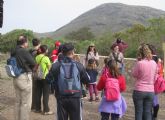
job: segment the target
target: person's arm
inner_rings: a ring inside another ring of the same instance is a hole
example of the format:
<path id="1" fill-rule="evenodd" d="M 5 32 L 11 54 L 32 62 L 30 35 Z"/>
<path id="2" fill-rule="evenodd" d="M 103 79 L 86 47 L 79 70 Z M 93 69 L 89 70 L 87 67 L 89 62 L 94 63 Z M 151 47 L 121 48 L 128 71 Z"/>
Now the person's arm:
<path id="1" fill-rule="evenodd" d="M 48 75 L 47 73 L 45 80 L 46 78 L 46 81 L 50 84 L 55 83 L 56 79 L 57 77 L 58 79 L 58 75 L 60 66 L 59 62 L 57 62 L 53 64 L 50 69 Z"/>
<path id="2" fill-rule="evenodd" d="M 126 81 L 124 76 L 120 76 L 118 77 L 120 88 L 120 92 L 122 92 L 126 90 Z"/>
<path id="3" fill-rule="evenodd" d="M 83 65 L 82 64 L 77 62 L 77 66 L 79 70 L 80 74 L 80 79 L 83 84 L 88 84 L 90 82 L 90 78 L 89 78 L 87 73 Z"/>
<path id="4" fill-rule="evenodd" d="M 51 66 L 51 62 L 49 58 L 47 57 L 46 56 L 46 61 L 47 69 L 50 70 Z"/>
<path id="5" fill-rule="evenodd" d="M 95 58 L 95 60 L 99 60 L 99 56 L 97 51 Z"/>
<path id="6" fill-rule="evenodd" d="M 125 49 L 128 47 L 128 44 L 123 41 L 121 42 L 122 44 L 122 48 Z"/>
<path id="7" fill-rule="evenodd" d="M 105 75 L 101 75 L 101 76 L 98 83 L 97 84 L 97 88 L 100 92 L 103 88 L 104 90 L 106 77 Z"/>
<path id="8" fill-rule="evenodd" d="M 120 55 L 121 59 L 121 63 L 124 63 L 124 57 L 122 52 L 120 52 L 121 57 Z"/>
<path id="9" fill-rule="evenodd" d="M 139 62 L 136 62 L 132 70 L 132 73 L 133 77 L 138 78 L 139 74 Z"/>
<path id="10" fill-rule="evenodd" d="M 22 54 L 23 58 L 25 61 L 30 67 L 31 68 L 33 69 L 35 65 L 36 64 L 34 59 L 30 53 L 29 51 L 25 50 L 21 52 L 23 53 Z"/>

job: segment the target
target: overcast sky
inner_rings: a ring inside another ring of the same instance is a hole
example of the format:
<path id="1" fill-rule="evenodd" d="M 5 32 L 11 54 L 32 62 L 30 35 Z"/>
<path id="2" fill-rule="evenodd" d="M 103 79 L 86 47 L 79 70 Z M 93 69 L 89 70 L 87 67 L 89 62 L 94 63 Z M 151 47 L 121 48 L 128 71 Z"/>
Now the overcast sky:
<path id="1" fill-rule="evenodd" d="M 149 6 L 155 8 L 160 9 L 165 11 L 165 0 L 4 0 L 4 22 L 3 27 L 0 31 L 3 34 L 10 31 L 14 29 L 27 29 L 32 30 L 32 31 L 41 33 L 46 32 L 54 31 L 68 23 L 72 20 L 77 17 L 83 13 L 88 11 L 104 3 L 122 3 L 130 5 L 136 5 Z"/>

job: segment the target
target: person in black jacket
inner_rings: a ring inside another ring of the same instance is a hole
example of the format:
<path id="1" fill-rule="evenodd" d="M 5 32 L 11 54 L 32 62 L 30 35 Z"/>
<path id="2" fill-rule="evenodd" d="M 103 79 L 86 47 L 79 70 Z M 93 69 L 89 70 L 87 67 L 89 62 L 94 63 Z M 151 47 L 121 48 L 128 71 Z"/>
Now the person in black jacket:
<path id="1" fill-rule="evenodd" d="M 57 62 L 53 64 L 48 74 L 47 75 L 46 79 L 48 82 L 49 83 L 53 83 L 55 88 L 55 96 L 57 100 L 57 120 L 82 120 L 82 111 L 81 92 L 81 87 L 80 87 L 79 92 L 74 92 L 79 90 L 67 90 L 65 91 L 72 91 L 73 93 L 71 96 L 69 93 L 66 95 L 62 94 L 61 90 L 65 85 L 64 83 L 63 86 L 60 86 L 59 82 L 60 83 L 62 79 L 60 79 L 60 74 L 62 74 L 61 67 L 64 64 L 74 63 L 75 66 L 75 63 L 78 69 L 79 77 L 78 76 L 80 82 L 79 82 L 78 86 L 81 86 L 81 84 L 81 82 L 85 84 L 88 84 L 89 82 L 89 78 L 87 74 L 85 69 L 82 64 L 73 60 L 74 52 L 74 46 L 70 43 L 66 43 L 65 45 L 64 43 L 62 50 L 62 54 L 60 58 Z M 70 70 L 63 75 L 65 76 L 69 76 L 69 73 L 71 76 L 71 72 L 69 71 L 73 71 L 72 70 L 70 66 Z M 73 72 L 77 72 L 75 71 L 72 72 L 74 74 Z"/>
<path id="2" fill-rule="evenodd" d="M 17 44 L 16 48 L 14 52 L 14 56 L 16 57 L 18 66 L 22 68 L 23 70 L 22 74 L 15 78 L 14 78 L 13 82 L 15 90 L 16 98 L 15 120 L 30 120 L 30 117 L 29 117 L 31 105 L 32 99 L 32 69 L 34 68 L 35 64 L 35 62 L 33 58 L 27 49 L 28 47 L 28 40 L 26 36 L 20 36 L 18 40 L 17 39 Z"/>
<path id="3" fill-rule="evenodd" d="M 34 74 L 35 74 L 35 70 L 34 72 L 33 70 L 32 75 L 33 73 L 32 78 L 32 100 L 31 111 L 35 112 L 39 112 L 36 110 L 36 105 L 37 103 L 36 98 L 37 100 L 36 95 L 37 88 L 36 85 L 37 79 Z M 41 45 L 41 43 L 39 39 L 35 38 L 32 40 L 32 42 L 33 48 L 29 50 L 30 54 L 32 55 L 34 60 L 35 60 L 35 57 L 41 52 L 39 48 Z"/>

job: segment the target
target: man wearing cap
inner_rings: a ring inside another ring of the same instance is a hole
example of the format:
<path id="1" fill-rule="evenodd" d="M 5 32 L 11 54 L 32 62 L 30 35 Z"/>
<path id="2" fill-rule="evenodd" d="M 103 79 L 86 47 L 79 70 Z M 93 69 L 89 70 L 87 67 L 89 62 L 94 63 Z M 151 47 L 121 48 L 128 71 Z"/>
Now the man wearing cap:
<path id="1" fill-rule="evenodd" d="M 53 63 L 57 61 L 58 58 L 59 48 L 61 44 L 59 41 L 56 41 L 55 44 L 55 48 L 52 52 L 51 55 L 51 59 Z"/>
<path id="2" fill-rule="evenodd" d="M 89 82 L 89 78 L 85 70 L 85 69 L 82 64 L 73 60 L 74 52 L 74 47 L 71 43 L 67 43 L 63 45 L 62 54 L 62 55 L 61 59 L 57 61 L 57 62 L 52 65 L 52 67 L 47 75 L 46 79 L 48 82 L 49 83 L 53 83 L 55 88 L 55 96 L 57 100 L 57 120 L 82 120 L 82 111 L 81 92 L 78 92 L 70 96 L 66 96 L 61 94 L 61 92 L 59 92 L 59 85 L 61 70 L 61 64 L 63 63 L 67 64 L 68 63 L 72 63 L 76 64 L 79 75 L 80 76 L 76 79 L 79 79 L 81 83 L 88 84 Z M 65 72 L 66 73 L 65 75 L 69 74 L 67 73 L 69 72 Z M 71 72 L 69 73 L 71 74 Z M 63 69 L 63 66 L 62 67 Z M 80 85 L 81 87 L 81 84 Z M 73 73 L 74 71 L 72 73 Z"/>

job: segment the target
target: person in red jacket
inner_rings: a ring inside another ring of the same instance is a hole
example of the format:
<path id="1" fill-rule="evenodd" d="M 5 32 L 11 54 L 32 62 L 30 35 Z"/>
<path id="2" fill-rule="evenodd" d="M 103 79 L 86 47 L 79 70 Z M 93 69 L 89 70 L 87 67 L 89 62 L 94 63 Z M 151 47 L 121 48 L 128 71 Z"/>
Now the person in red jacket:
<path id="1" fill-rule="evenodd" d="M 113 42 L 113 46 L 112 44 L 111 49 L 115 48 L 113 47 L 117 45 L 119 47 L 119 51 L 123 53 L 124 55 L 124 51 L 127 47 L 128 49 L 128 44 L 126 43 L 122 40 L 120 39 L 122 38 L 117 38 L 115 42 L 114 44 Z"/>
<path id="2" fill-rule="evenodd" d="M 113 76 L 109 73 L 111 72 L 106 72 L 108 73 L 103 74 L 105 73 L 102 74 L 99 81 L 97 85 L 97 89 L 100 90 L 104 89 L 107 76 L 110 77 L 111 77 Z M 120 92 L 122 92 L 126 90 L 125 76 L 124 78 L 124 76 L 119 74 L 117 78 L 119 80 Z"/>
<path id="3" fill-rule="evenodd" d="M 52 52 L 51 55 L 51 59 L 53 63 L 57 61 L 58 57 L 59 50 L 59 46 L 62 44 L 58 41 L 56 41 L 55 44 L 55 48 Z"/>
<path id="4" fill-rule="evenodd" d="M 124 97 L 120 94 L 120 96 L 117 100 L 111 101 L 107 101 L 106 98 L 106 94 L 104 94 L 100 103 L 99 107 L 99 111 L 101 114 L 101 120 L 109 120 L 109 116 L 111 116 L 111 120 L 119 120 L 119 117 L 121 117 L 125 114 L 127 107 Z M 99 90 L 103 90 L 103 88 L 106 92 L 105 85 L 108 77 L 109 78 L 113 78 L 117 80 L 118 80 L 120 91 L 121 92 L 125 91 L 126 89 L 125 77 L 119 73 L 119 72 L 114 60 L 109 60 L 107 64 L 107 67 L 108 71 L 102 74 L 99 81 L 97 85 L 97 89 Z"/>

